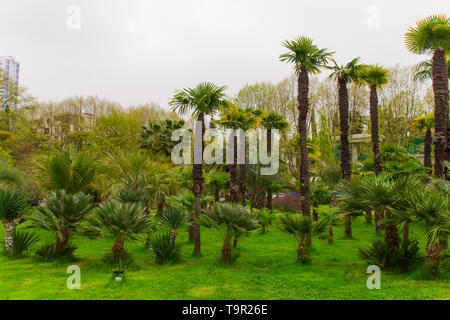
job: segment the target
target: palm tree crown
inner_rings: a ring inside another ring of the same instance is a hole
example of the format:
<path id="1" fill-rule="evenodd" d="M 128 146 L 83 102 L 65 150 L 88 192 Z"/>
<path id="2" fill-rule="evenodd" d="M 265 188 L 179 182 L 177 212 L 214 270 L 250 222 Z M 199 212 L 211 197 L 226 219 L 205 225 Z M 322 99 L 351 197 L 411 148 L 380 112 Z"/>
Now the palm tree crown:
<path id="1" fill-rule="evenodd" d="M 364 65 L 360 64 L 360 56 L 352 60 L 345 65 L 338 65 L 334 59 L 332 60 L 334 65 L 329 67 L 333 72 L 329 75 L 333 79 L 343 79 L 346 83 L 351 81 L 356 82 L 360 80 L 361 71 Z"/>
<path id="2" fill-rule="evenodd" d="M 388 83 L 388 77 L 389 73 L 387 69 L 383 68 L 381 65 L 375 64 L 377 65 L 372 65 L 366 66 L 361 69 L 361 76 L 364 81 L 367 85 L 372 86 L 380 87 Z"/>

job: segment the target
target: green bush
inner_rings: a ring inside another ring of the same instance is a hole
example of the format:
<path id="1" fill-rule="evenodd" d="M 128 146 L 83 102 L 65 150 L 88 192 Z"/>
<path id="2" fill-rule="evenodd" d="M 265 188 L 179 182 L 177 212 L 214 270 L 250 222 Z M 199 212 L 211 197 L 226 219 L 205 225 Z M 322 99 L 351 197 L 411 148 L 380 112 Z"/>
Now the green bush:
<path id="1" fill-rule="evenodd" d="M 155 261 L 159 264 L 162 264 L 167 262 L 172 263 L 176 263 L 181 261 L 181 246 L 179 243 L 175 244 L 170 243 L 170 234 L 162 234 L 153 238 L 150 242 L 150 251 L 154 256 Z"/>
<path id="2" fill-rule="evenodd" d="M 56 245 L 53 243 L 48 243 L 43 245 L 36 250 L 36 255 L 45 261 L 52 261 L 56 259 L 74 259 L 74 252 L 77 248 L 78 247 L 74 246 L 72 242 L 69 242 L 60 252 L 58 255 L 56 252 Z"/>
<path id="3" fill-rule="evenodd" d="M 134 264 L 135 260 L 132 254 L 127 251 L 129 250 L 125 249 L 122 252 L 120 262 L 118 257 L 111 252 L 107 253 L 103 258 L 103 262 L 114 267 L 118 267 L 125 268 Z"/>
<path id="4" fill-rule="evenodd" d="M 32 246 L 40 240 L 39 236 L 34 234 L 21 231 L 16 231 L 12 237 L 12 244 L 9 250 L 4 252 L 7 255 L 13 257 L 18 258 L 23 256 L 31 250 Z"/>

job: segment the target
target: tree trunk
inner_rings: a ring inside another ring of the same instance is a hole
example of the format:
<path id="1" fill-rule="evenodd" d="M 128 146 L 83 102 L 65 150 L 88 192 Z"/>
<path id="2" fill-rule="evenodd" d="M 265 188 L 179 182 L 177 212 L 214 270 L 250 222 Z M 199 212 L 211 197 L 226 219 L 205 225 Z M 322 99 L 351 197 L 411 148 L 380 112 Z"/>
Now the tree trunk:
<path id="1" fill-rule="evenodd" d="M 435 104 L 434 119 L 435 134 L 433 142 L 435 146 L 434 153 L 435 153 L 434 174 L 438 179 L 444 176 L 444 161 L 446 157 L 447 145 L 449 116 L 448 112 L 449 108 L 448 75 L 448 68 L 444 51 L 440 49 L 435 49 L 432 60 L 432 88 L 433 86 Z"/>
<path id="2" fill-rule="evenodd" d="M 203 160 L 202 158 L 199 164 L 194 161 L 193 168 L 193 181 L 194 179 L 193 191 L 195 199 L 195 216 L 196 218 L 200 217 L 201 211 L 201 198 L 203 187 L 204 178 L 203 180 L 202 166 Z M 194 220 L 192 230 L 193 230 L 194 250 L 194 254 L 201 254 L 200 226 L 198 222 Z M 204 114 L 200 113 L 197 118 L 197 121 L 201 121 L 202 126 L 201 135 L 201 142 L 202 140 L 201 149 L 201 153 L 203 158 L 203 139 L 205 127 L 204 126 Z"/>
<path id="3" fill-rule="evenodd" d="M 176 244 L 177 231 L 176 229 L 172 229 L 169 236 L 169 241 L 172 247 L 174 247 Z"/>
<path id="4" fill-rule="evenodd" d="M 428 168 L 432 169 L 432 157 L 431 152 L 432 148 L 431 147 L 432 141 L 432 137 L 430 128 L 427 128 L 425 137 L 424 142 L 424 166 Z"/>
<path id="5" fill-rule="evenodd" d="M 306 248 L 304 244 L 303 243 L 299 243 L 297 250 L 298 257 L 298 261 L 301 262 L 305 262 L 306 258 L 307 258 L 306 252 Z"/>
<path id="6" fill-rule="evenodd" d="M 119 237 L 120 238 L 115 239 L 115 241 L 112 247 L 111 248 L 113 254 L 115 258 L 119 259 L 123 256 L 122 255 L 124 248 L 124 239 Z"/>
<path id="7" fill-rule="evenodd" d="M 13 236 L 15 232 L 17 225 L 19 224 L 20 218 L 14 218 L 14 219 L 10 221 L 6 218 L 2 218 L 2 222 L 4 226 L 5 230 L 5 239 L 4 246 L 6 251 L 9 252 L 11 249 L 12 244 L 13 246 Z"/>
<path id="8" fill-rule="evenodd" d="M 319 218 L 318 209 L 318 203 L 317 199 L 314 199 L 313 204 L 313 220 L 316 222 L 318 222 Z"/>
<path id="9" fill-rule="evenodd" d="M 188 242 L 193 243 L 194 241 L 194 232 L 193 223 L 195 219 L 194 218 L 194 214 L 196 213 L 190 213 L 188 219 Z"/>
<path id="10" fill-rule="evenodd" d="M 403 227 L 403 242 L 405 243 L 409 242 L 409 236 L 410 230 L 409 223 L 405 223 Z"/>
<path id="11" fill-rule="evenodd" d="M 239 185 L 241 197 L 241 202 L 243 207 L 246 207 L 246 164 L 241 164 L 239 165 L 240 169 L 240 185 Z"/>
<path id="12" fill-rule="evenodd" d="M 439 266 L 440 260 L 440 246 L 438 241 L 435 241 L 433 245 L 427 245 L 425 259 L 426 257 L 426 264 L 428 267 L 435 266 L 435 267 Z"/>
<path id="13" fill-rule="evenodd" d="M 338 201 L 336 192 L 335 191 L 331 194 L 330 199 L 330 208 L 336 207 L 338 205 Z"/>
<path id="14" fill-rule="evenodd" d="M 233 247 L 236 248 L 237 247 L 238 239 L 237 237 L 234 237 L 233 243 Z"/>
<path id="15" fill-rule="evenodd" d="M 379 210 L 375 209 L 375 230 L 377 234 L 381 232 L 381 225 L 380 221 L 383 217 L 383 212 L 382 212 Z"/>
<path id="16" fill-rule="evenodd" d="M 346 217 L 345 220 L 345 235 L 347 239 L 351 239 L 352 237 L 352 226 L 351 219 L 350 217 Z"/>
<path id="17" fill-rule="evenodd" d="M 69 239 L 71 234 L 71 230 L 65 227 L 61 227 L 61 238 L 57 236 L 56 238 L 56 242 L 55 251 L 58 256 L 61 252 L 68 244 Z"/>
<path id="18" fill-rule="evenodd" d="M 368 209 L 365 213 L 366 221 L 367 224 L 371 224 L 372 222 L 372 211 Z"/>
<path id="19" fill-rule="evenodd" d="M 267 209 L 269 209 L 272 213 L 273 208 L 272 203 L 272 194 L 269 190 L 267 193 L 266 205 Z"/>
<path id="20" fill-rule="evenodd" d="M 214 199 L 215 197 L 215 202 L 219 202 L 220 200 L 220 195 L 219 191 L 220 192 L 218 188 L 215 189 Z"/>
<path id="21" fill-rule="evenodd" d="M 328 235 L 328 243 L 334 243 L 334 236 L 333 231 L 333 227 L 330 223 Z"/>
<path id="22" fill-rule="evenodd" d="M 378 123 L 378 103 L 377 86 L 373 84 L 370 89 L 370 112 L 371 128 L 371 132 L 372 148 L 374 156 L 374 167 L 376 176 L 382 172 L 381 160 L 379 146 Z"/>
<path id="23" fill-rule="evenodd" d="M 350 178 L 351 174 L 351 163 L 348 136 L 349 127 L 348 118 L 349 117 L 348 112 L 349 106 L 348 97 L 347 82 L 342 78 L 338 78 L 338 93 L 339 105 L 340 127 L 340 134 L 341 152 L 340 151 L 341 158 L 341 175 L 342 179 L 346 179 Z"/>
<path id="24" fill-rule="evenodd" d="M 308 96 L 309 86 L 309 80 L 306 68 L 302 65 L 298 79 L 298 105 L 299 117 L 298 121 L 300 141 L 300 186 L 301 206 L 303 215 L 310 218 L 310 199 L 309 176 L 308 154 L 307 147 L 307 119 L 309 104 Z"/>
<path id="25" fill-rule="evenodd" d="M 266 227 L 265 223 L 261 223 L 261 234 L 266 234 Z"/>
<path id="26" fill-rule="evenodd" d="M 225 263 L 230 263 L 231 261 L 231 256 L 232 248 L 230 242 L 225 241 L 223 245 L 221 250 L 222 254 L 222 261 Z"/>
<path id="27" fill-rule="evenodd" d="M 398 234 L 397 228 L 394 224 L 386 223 L 385 226 L 385 241 L 388 246 L 391 250 L 395 250 L 399 248 L 399 244 L 401 240 Z"/>
<path id="28" fill-rule="evenodd" d="M 238 138 L 234 137 L 234 157 L 233 164 L 228 165 L 229 169 L 230 179 L 230 192 L 231 202 L 234 204 L 238 203 L 238 195 L 239 187 L 237 181 L 237 139 Z"/>

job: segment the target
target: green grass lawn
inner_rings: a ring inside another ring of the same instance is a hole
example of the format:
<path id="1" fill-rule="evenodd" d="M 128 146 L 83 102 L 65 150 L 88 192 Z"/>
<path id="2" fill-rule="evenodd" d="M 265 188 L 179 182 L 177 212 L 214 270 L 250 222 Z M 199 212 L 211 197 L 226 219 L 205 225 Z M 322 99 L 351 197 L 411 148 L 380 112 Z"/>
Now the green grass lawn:
<path id="1" fill-rule="evenodd" d="M 111 282 L 111 268 L 102 262 L 102 257 L 109 251 L 112 244 L 112 239 L 91 240 L 74 236 L 74 241 L 78 248 L 75 253 L 76 261 L 47 263 L 39 261 L 31 255 L 22 259 L 12 260 L 0 255 L 0 299 L 450 299 L 449 280 L 429 281 L 418 281 L 418 271 L 407 274 L 381 271 L 381 290 L 370 290 L 366 288 L 367 264 L 358 258 L 358 247 L 367 247 L 372 239 L 376 238 L 373 225 L 367 225 L 361 220 L 354 224 L 354 240 L 343 240 L 343 226 L 335 227 L 335 244 L 328 244 L 326 239 L 313 238 L 312 262 L 309 266 L 296 263 L 296 243 L 294 238 L 281 232 L 273 226 L 269 226 L 267 235 L 262 235 L 256 230 L 248 238 L 239 242 L 238 247 L 241 251 L 241 256 L 233 265 L 225 266 L 219 262 L 221 239 L 214 231 L 202 228 L 202 257 L 192 257 L 193 245 L 187 242 L 187 232 L 184 227 L 179 233 L 178 241 L 183 244 L 184 261 L 176 265 L 157 265 L 144 247 L 144 242 L 127 242 L 126 246 L 134 255 L 140 270 L 127 271 L 127 281 L 122 283 Z M 68 275 L 65 270 L 71 263 L 81 267 L 81 290 L 70 290 L 65 286 Z M 42 242 L 53 240 L 50 234 L 38 230 Z M 412 237 L 418 239 L 423 255 L 423 237 L 413 230 Z M 0 239 L 4 238 L 4 230 L 0 228 Z"/>

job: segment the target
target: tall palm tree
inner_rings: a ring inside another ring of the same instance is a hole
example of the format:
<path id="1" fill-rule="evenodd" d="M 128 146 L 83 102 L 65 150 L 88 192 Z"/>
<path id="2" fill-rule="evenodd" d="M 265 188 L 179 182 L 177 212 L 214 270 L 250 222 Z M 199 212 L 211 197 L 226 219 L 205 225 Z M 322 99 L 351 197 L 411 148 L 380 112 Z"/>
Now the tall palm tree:
<path id="1" fill-rule="evenodd" d="M 31 227 L 45 229 L 56 235 L 56 242 L 55 251 L 57 255 L 69 244 L 70 237 L 80 229 L 82 223 L 86 220 L 87 216 L 94 206 L 91 202 L 91 197 L 83 193 L 71 194 L 63 190 L 59 192 L 52 192 L 48 198 L 39 206 L 34 214 L 27 216 L 27 220 L 30 220 L 32 223 Z"/>
<path id="2" fill-rule="evenodd" d="M 209 82 L 201 83 L 195 88 L 188 88 L 176 91 L 176 92 L 173 98 L 169 103 L 173 110 L 183 114 L 192 111 L 193 115 L 197 117 L 197 121 L 200 121 L 202 127 L 200 132 L 195 132 L 196 135 L 200 134 L 201 140 L 201 157 L 203 157 L 205 124 L 204 121 L 205 115 L 213 115 L 223 105 L 223 101 L 225 86 L 221 87 Z M 195 197 L 195 213 L 196 217 L 199 217 L 201 213 L 201 197 L 203 186 L 203 164 L 202 166 L 203 159 L 194 159 L 193 170 L 193 176 L 194 184 L 192 189 Z M 200 254 L 201 250 L 200 231 L 200 225 L 194 221 L 193 229 L 194 233 L 194 254 Z"/>
<path id="3" fill-rule="evenodd" d="M 448 128 L 449 124 L 448 99 L 449 95 L 448 76 L 448 65 L 446 60 L 446 56 L 450 51 L 450 19 L 444 14 L 439 15 L 433 15 L 418 21 L 415 27 L 410 27 L 405 34 L 405 43 L 408 50 L 414 54 L 423 54 L 432 55 L 432 84 L 434 95 L 435 104 L 434 117 L 435 135 L 434 139 L 435 149 L 434 175 L 439 178 L 444 176 L 444 162 L 446 158 L 449 136 Z"/>
<path id="4" fill-rule="evenodd" d="M 4 225 L 5 231 L 5 239 L 4 246 L 6 251 L 8 252 L 13 244 L 13 238 L 16 228 L 20 221 L 21 216 L 24 212 L 26 205 L 26 201 L 25 196 L 20 193 L 9 188 L 0 188 L 0 219 Z"/>
<path id="5" fill-rule="evenodd" d="M 333 79 L 337 80 L 338 86 L 339 115 L 340 121 L 340 133 L 341 155 L 340 159 L 341 163 L 341 178 L 346 179 L 350 178 L 351 172 L 351 164 L 349 144 L 348 138 L 349 124 L 348 120 L 349 116 L 349 107 L 347 83 L 360 81 L 360 72 L 362 68 L 362 64 L 358 64 L 361 58 L 357 57 L 345 65 L 338 65 L 334 60 L 334 66 L 330 67 L 333 71 L 330 76 Z"/>
<path id="6" fill-rule="evenodd" d="M 366 84 L 370 87 L 370 109 L 371 131 L 372 148 L 374 156 L 374 170 L 376 175 L 380 174 L 382 171 L 379 142 L 378 125 L 378 96 L 377 89 L 382 86 L 388 83 L 388 71 L 379 65 L 371 65 L 364 67 L 361 74 L 362 78 Z"/>
<path id="7" fill-rule="evenodd" d="M 267 152 L 271 154 L 272 148 L 272 129 L 276 129 L 281 131 L 287 129 L 290 124 L 285 120 L 284 116 L 281 115 L 275 112 L 270 112 L 262 118 L 260 122 L 263 128 L 267 129 Z M 270 210 L 272 210 L 272 193 L 269 187 L 267 194 L 267 198 L 266 207 Z"/>
<path id="8" fill-rule="evenodd" d="M 413 130 L 419 133 L 425 132 L 424 147 L 424 166 L 431 169 L 432 167 L 431 147 L 432 143 L 432 134 L 431 132 L 434 126 L 434 118 L 432 114 L 428 114 L 430 115 L 420 116 L 413 119 L 412 124 Z"/>
<path id="9" fill-rule="evenodd" d="M 290 51 L 279 56 L 281 61 L 294 64 L 294 69 L 298 78 L 298 108 L 299 114 L 298 123 L 300 139 L 300 188 L 302 208 L 302 212 L 305 216 L 310 217 L 309 171 L 308 162 L 307 137 L 307 124 L 306 124 L 309 106 L 308 94 L 309 88 L 309 74 L 315 74 L 320 73 L 320 68 L 326 66 L 333 53 L 327 52 L 326 49 L 320 49 L 314 44 L 312 39 L 308 37 L 302 36 L 292 41 L 284 41 L 283 46 Z"/>

